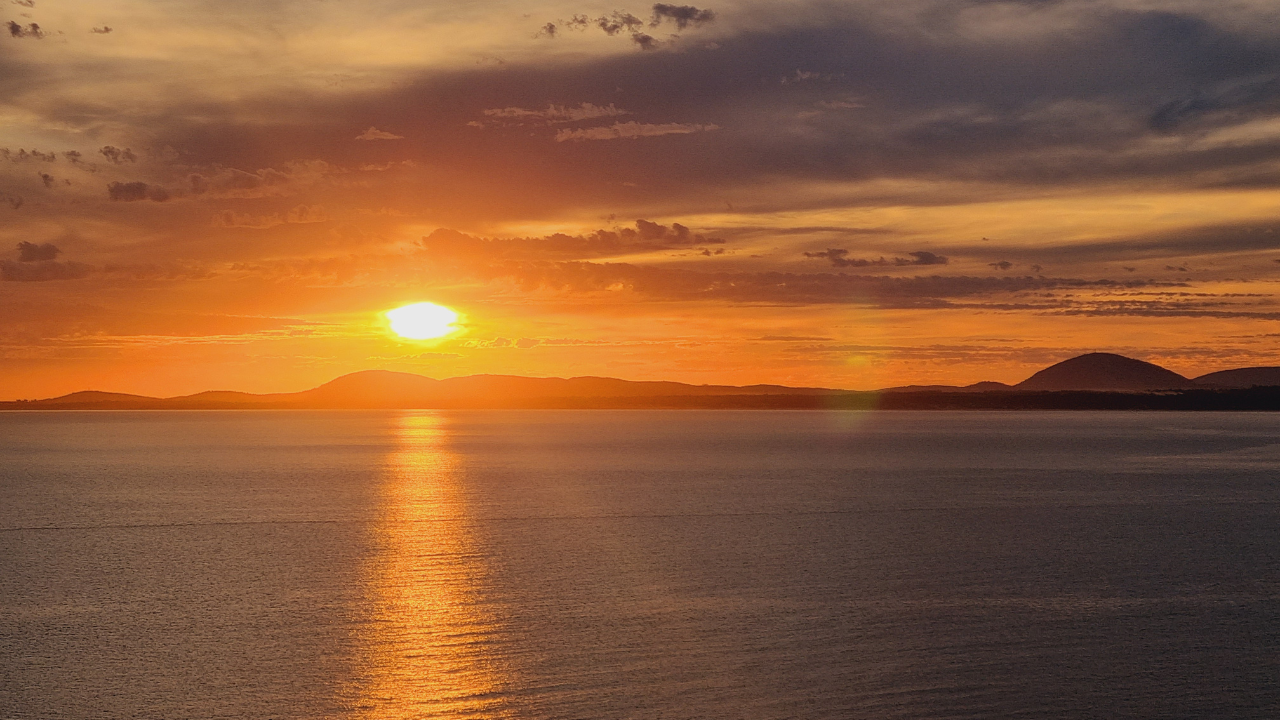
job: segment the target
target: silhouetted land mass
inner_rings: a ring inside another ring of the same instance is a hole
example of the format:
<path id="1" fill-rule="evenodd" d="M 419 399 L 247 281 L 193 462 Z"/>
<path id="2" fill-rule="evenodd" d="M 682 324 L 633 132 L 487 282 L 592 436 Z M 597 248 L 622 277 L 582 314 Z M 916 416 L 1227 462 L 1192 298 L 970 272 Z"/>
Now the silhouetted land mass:
<path id="1" fill-rule="evenodd" d="M 1087 390 L 1102 391 L 1143 392 L 1192 388 L 1197 385 L 1194 381 L 1154 364 L 1110 353 L 1091 353 L 1066 360 L 1039 371 L 1026 380 L 1016 385 L 1016 389 L 1024 391 L 1064 391 Z"/>
<path id="2" fill-rule="evenodd" d="M 473 409 L 886 409 L 917 410 L 996 409 L 1019 410 L 1177 410 L 1280 411 L 1280 367 L 1258 367 L 1221 371 L 1190 379 L 1148 362 L 1108 353 L 1091 353 L 1057 363 L 1012 386 L 996 382 L 981 382 L 966 386 L 915 385 L 869 391 L 759 385 L 745 386 L 695 385 L 672 382 L 637 382 L 601 377 L 549 378 L 491 375 L 478 375 L 439 380 L 414 374 L 376 370 L 348 374 L 311 390 L 294 393 L 256 394 L 228 391 L 211 391 L 165 399 L 88 390 L 50 399 L 0 402 L 0 410 L 93 409 L 385 409 L 408 408 Z"/>
<path id="3" fill-rule="evenodd" d="M 1280 367 L 1250 367 L 1216 372 L 1201 376 L 1194 380 L 1198 386 L 1214 387 L 1235 388 L 1261 386 L 1280 386 Z"/>

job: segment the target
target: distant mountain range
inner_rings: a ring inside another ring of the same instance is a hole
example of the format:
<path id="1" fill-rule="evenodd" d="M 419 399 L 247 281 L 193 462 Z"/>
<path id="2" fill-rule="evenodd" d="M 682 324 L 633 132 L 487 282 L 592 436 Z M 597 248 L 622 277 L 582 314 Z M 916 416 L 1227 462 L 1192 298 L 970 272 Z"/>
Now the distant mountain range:
<path id="1" fill-rule="evenodd" d="M 695 385 L 673 382 L 635 382 L 603 377 L 549 378 L 491 375 L 477 375 L 439 380 L 408 373 L 373 370 L 348 374 L 311 390 L 294 393 L 256 394 L 228 391 L 211 391 L 168 399 L 88 390 L 50 399 L 0 402 L 0 410 L 86 409 L 374 409 L 421 408 L 888 408 L 893 409 L 1032 408 L 1280 410 L 1280 367 L 1252 367 L 1217 372 L 1190 379 L 1148 362 L 1108 353 L 1090 353 L 1059 362 L 1012 386 L 996 382 L 982 382 L 966 386 L 907 386 L 865 391 L 761 385 L 743 386 Z"/>

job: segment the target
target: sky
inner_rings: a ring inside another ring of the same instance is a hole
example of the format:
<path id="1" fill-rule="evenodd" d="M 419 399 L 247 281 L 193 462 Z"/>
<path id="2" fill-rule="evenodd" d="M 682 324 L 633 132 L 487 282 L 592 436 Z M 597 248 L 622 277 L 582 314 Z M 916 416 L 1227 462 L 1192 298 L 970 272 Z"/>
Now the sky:
<path id="1" fill-rule="evenodd" d="M 708 5 L 391 0 L 0 0 L 0 399 L 48 397 L 85 389 L 169 396 L 211 390 L 300 391 L 349 372 L 377 368 L 444 377 L 484 373 L 870 389 L 912 383 L 1018 382 L 1044 366 L 1089 351 L 1119 352 L 1192 376 L 1232 367 L 1280 365 L 1280 5 L 1271 0 L 1219 3 L 1142 0 L 871 0 L 848 2 L 721 2 Z M 429 300 L 459 312 L 459 330 L 440 341 L 410 341 L 389 333 L 385 310 Z"/>

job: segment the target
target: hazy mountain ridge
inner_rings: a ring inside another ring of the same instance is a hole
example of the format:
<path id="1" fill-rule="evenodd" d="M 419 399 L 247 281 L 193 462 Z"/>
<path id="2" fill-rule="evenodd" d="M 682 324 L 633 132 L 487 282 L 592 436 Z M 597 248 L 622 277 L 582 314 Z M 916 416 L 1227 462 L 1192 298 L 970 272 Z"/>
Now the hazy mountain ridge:
<path id="1" fill-rule="evenodd" d="M 734 386 L 689 384 L 667 381 L 629 381 L 604 377 L 544 378 L 503 375 L 474 375 L 439 380 L 411 373 L 371 370 L 348 374 L 309 390 L 293 393 L 256 394 L 233 391 L 210 391 L 168 398 L 95 391 L 82 391 L 44 400 L 0 402 L 0 409 L 357 409 L 434 408 L 846 408 L 1015 408 L 1019 407 L 1180 408 L 1183 400 L 1160 403 L 1121 397 L 1106 402 L 1090 395 L 1122 395 L 1183 394 L 1193 406 L 1198 403 L 1220 409 L 1267 409 L 1240 392 L 1255 388 L 1280 388 L 1280 367 L 1255 367 L 1221 371 L 1190 379 L 1149 362 L 1108 353 L 1089 353 L 1057 363 L 1012 386 L 988 380 L 966 386 L 914 385 L 867 391 L 769 385 Z"/>

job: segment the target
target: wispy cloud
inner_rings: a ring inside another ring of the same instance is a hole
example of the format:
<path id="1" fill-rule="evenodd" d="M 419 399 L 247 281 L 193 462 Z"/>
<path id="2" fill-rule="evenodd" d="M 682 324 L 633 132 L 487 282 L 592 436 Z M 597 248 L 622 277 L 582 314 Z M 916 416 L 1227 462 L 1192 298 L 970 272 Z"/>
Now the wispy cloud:
<path id="1" fill-rule="evenodd" d="M 575 106 L 565 106 L 550 104 L 547 108 L 538 110 L 513 107 L 486 109 L 481 112 L 483 116 L 497 122 L 516 124 L 554 124 L 628 115 L 629 111 L 618 108 L 612 103 L 601 106 L 585 102 Z"/>
<path id="2" fill-rule="evenodd" d="M 710 124 L 675 123 L 649 124 L 630 121 L 607 126 L 573 129 L 562 129 L 556 132 L 555 138 L 556 142 L 594 140 L 635 139 L 645 137 L 652 137 L 675 134 L 680 135 L 711 131 L 722 129 L 718 125 Z"/>
<path id="3" fill-rule="evenodd" d="M 370 127 L 354 139 L 358 140 L 370 141 L 375 140 L 395 140 L 404 139 L 404 136 L 399 135 L 389 132 L 379 130 L 375 127 Z"/>
<path id="4" fill-rule="evenodd" d="M 830 248 L 823 251 L 807 252 L 803 253 L 805 257 L 814 258 L 826 258 L 835 267 L 913 266 L 946 265 L 949 261 L 948 257 L 925 251 L 916 251 L 907 253 L 908 257 L 895 257 L 886 260 L 883 256 L 876 259 L 848 258 L 849 250 L 841 248 Z"/>

